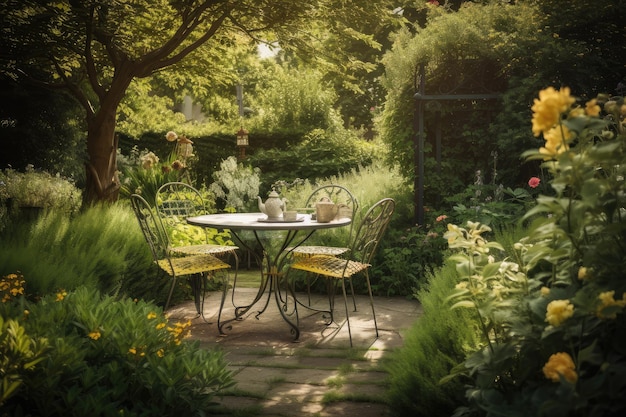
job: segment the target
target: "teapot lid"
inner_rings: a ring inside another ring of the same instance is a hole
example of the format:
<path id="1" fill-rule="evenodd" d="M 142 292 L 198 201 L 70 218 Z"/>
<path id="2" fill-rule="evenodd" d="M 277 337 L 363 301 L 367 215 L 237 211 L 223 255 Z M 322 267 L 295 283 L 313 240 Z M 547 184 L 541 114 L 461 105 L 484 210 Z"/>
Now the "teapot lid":
<path id="1" fill-rule="evenodd" d="M 279 196 L 279 194 L 273 189 L 268 195 L 269 198 L 278 198 Z"/>

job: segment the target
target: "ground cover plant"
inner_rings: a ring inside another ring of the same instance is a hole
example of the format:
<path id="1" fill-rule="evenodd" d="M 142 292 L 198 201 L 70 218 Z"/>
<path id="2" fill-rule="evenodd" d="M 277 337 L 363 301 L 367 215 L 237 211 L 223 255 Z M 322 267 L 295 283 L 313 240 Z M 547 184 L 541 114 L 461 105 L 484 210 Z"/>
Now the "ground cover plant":
<path id="1" fill-rule="evenodd" d="M 128 298 L 120 299 L 102 295 L 96 290 L 82 287 L 74 291 L 49 294 L 34 302 L 26 300 L 19 292 L 12 292 L 16 279 L 20 286 L 27 285 L 28 279 L 20 274 L 10 274 L 2 277 L 0 289 L 4 299 L 0 307 L 0 351 L 2 359 L 0 363 L 0 405 L 3 415 L 22 416 L 87 416 L 203 415 L 211 414 L 215 396 L 233 384 L 232 377 L 221 352 L 199 348 L 198 343 L 184 340 L 189 334 L 190 322 L 170 323 L 159 307 L 151 303 Z M 5 283 L 13 284 L 11 289 L 5 290 Z"/>

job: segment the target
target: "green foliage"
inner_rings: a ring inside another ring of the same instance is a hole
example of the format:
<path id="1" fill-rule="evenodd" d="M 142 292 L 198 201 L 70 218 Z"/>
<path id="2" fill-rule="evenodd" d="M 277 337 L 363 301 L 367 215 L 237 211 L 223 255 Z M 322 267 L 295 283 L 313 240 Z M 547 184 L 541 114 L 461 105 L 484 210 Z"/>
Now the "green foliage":
<path id="1" fill-rule="evenodd" d="M 45 171 L 36 171 L 32 165 L 28 165 L 23 173 L 10 168 L 0 171 L 0 202 L 5 204 L 9 201 L 15 207 L 40 207 L 47 210 L 52 209 L 69 214 L 75 214 L 79 209 L 82 203 L 81 196 L 81 191 L 77 188 L 72 180 L 57 175 L 55 176 Z"/>
<path id="2" fill-rule="evenodd" d="M 429 276 L 433 274 L 436 269 L 442 266 L 444 259 L 446 247 L 446 243 L 443 237 L 443 230 L 445 226 L 445 219 L 438 220 L 435 226 L 427 229 L 417 226 L 404 229 L 388 230 L 385 241 L 379 257 L 382 261 L 382 265 L 375 265 L 375 275 L 377 279 L 372 285 L 373 291 L 378 294 L 390 296 L 411 294 L 422 288 Z"/>
<path id="3" fill-rule="evenodd" d="M 624 278 L 624 214 L 626 139 L 623 122 L 623 98 L 607 100 L 602 97 L 587 103 L 585 107 L 574 106 L 568 90 L 545 89 L 533 107 L 533 131 L 545 139 L 545 147 L 525 153 L 528 158 L 543 161 L 542 165 L 552 176 L 553 196 L 541 195 L 525 217 L 534 219 L 525 236 L 515 244 L 511 259 L 490 259 L 485 250 L 492 245 L 481 237 L 484 226 L 470 224 L 468 230 L 452 227 L 447 236 L 452 247 L 461 248 L 461 253 L 454 255 L 459 275 L 464 280 L 450 299 L 454 306 L 471 310 L 482 329 L 482 347 L 467 357 L 452 373 L 467 381 L 468 406 L 457 409 L 456 415 L 621 415 L 626 409 L 626 404 L 621 393 L 626 385 L 625 317 L 626 289 Z M 604 105 L 605 114 L 601 114 L 597 102 Z"/>
<path id="4" fill-rule="evenodd" d="M 315 129 L 306 134 L 302 142 L 285 144 L 279 149 L 260 150 L 249 157 L 249 163 L 261 169 L 261 180 L 267 189 L 262 189 L 261 194 L 269 190 L 269 185 L 281 180 L 291 182 L 297 178 L 308 179 L 312 181 L 321 178 L 327 178 L 349 172 L 360 166 L 365 166 L 371 164 L 374 157 L 382 152 L 376 144 L 359 139 L 355 132 L 343 129 L 333 130 L 327 130 Z"/>
<path id="5" fill-rule="evenodd" d="M 259 113 L 250 119 L 250 125 L 260 130 L 271 131 L 280 131 L 288 127 L 293 130 L 306 132 L 315 129 L 331 129 L 341 125 L 341 121 L 332 106 L 335 98 L 333 91 L 322 83 L 320 73 L 304 68 L 297 68 L 291 69 L 285 66 L 274 66 L 271 72 L 267 73 L 269 79 L 256 86 L 257 96 L 253 107 L 259 108 Z"/>
<path id="6" fill-rule="evenodd" d="M 448 209 L 441 197 L 461 193 L 472 180 L 477 169 L 490 174 L 490 156 L 495 150 L 499 155 L 499 169 L 496 183 L 513 190 L 521 188 L 530 176 L 537 175 L 537 162 L 520 160 L 519 155 L 525 150 L 539 145 L 528 132 L 529 109 L 536 91 L 548 85 L 568 85 L 593 94 L 613 90 L 623 78 L 622 60 L 615 58 L 624 56 L 624 43 L 616 40 L 619 35 L 618 2 L 612 1 L 601 5 L 591 2 L 579 2 L 574 6 L 563 2 L 464 2 L 457 12 L 448 7 L 424 5 L 428 16 L 421 27 L 401 29 L 395 35 L 394 44 L 383 60 L 385 68 L 386 105 L 378 119 L 378 131 L 385 142 L 391 145 L 390 157 L 399 164 L 411 179 L 414 166 L 414 111 L 417 105 L 413 95 L 419 91 L 419 65 L 425 64 L 425 94 L 501 93 L 500 99 L 492 101 L 446 100 L 426 103 L 425 113 L 425 202 L 428 207 Z M 435 135 L 441 124 L 441 158 L 439 162 Z M 493 214 L 501 211 L 503 207 L 494 207 Z"/>
<path id="7" fill-rule="evenodd" d="M 65 177 L 74 178 L 80 187 L 84 182 L 84 156 L 86 152 L 84 140 L 84 117 L 81 117 L 80 108 L 69 96 L 27 83 L 18 85 L 0 75 L 0 113 L 3 125 L 0 131 L 2 142 L 2 152 L 0 156 L 0 168 L 11 167 L 21 169 L 31 164 L 48 172 L 59 173 Z"/>
<path id="8" fill-rule="evenodd" d="M 5 319 L 3 315 L 0 316 L 0 406 L 4 406 L 7 401 L 18 392 L 23 382 L 23 375 L 30 372 L 40 362 L 45 359 L 43 355 L 47 347 L 47 340 L 44 338 L 35 339 L 28 336 L 25 331 L 24 327 L 20 324 L 18 320 L 9 318 Z"/>
<path id="9" fill-rule="evenodd" d="M 48 340 L 47 351 L 38 357 L 39 362 L 27 370 L 18 370 L 22 384 L 3 406 L 3 411 L 9 415 L 75 416 L 96 415 L 102 416 L 181 415 L 203 415 L 210 412 L 216 394 L 233 385 L 231 373 L 227 370 L 223 353 L 200 348 L 197 342 L 191 343 L 183 340 L 189 333 L 190 323 L 171 323 L 154 304 L 126 299 L 119 300 L 101 295 L 98 291 L 81 288 L 62 297 L 51 295 L 43 297 L 39 302 L 6 303 L 1 306 L 2 317 L 20 319 L 27 336 L 37 340 Z"/>
<path id="10" fill-rule="evenodd" d="M 61 289 L 71 290 L 83 285 L 109 293 L 120 291 L 131 296 L 162 300 L 160 293 L 165 283 L 156 286 L 153 277 L 156 272 L 151 263 L 151 256 L 132 211 L 123 203 L 110 206 L 94 206 L 71 218 L 60 212 L 52 211 L 41 216 L 34 224 L 14 221 L 4 229 L 0 241 L 0 272 L 7 273 L 20 270 L 28 279 L 27 293 L 32 297 L 44 295 Z"/>
<path id="11" fill-rule="evenodd" d="M 467 311 L 442 308 L 458 281 L 453 263 L 447 261 L 444 266 L 428 276 L 428 283 L 415 294 L 423 307 L 423 314 L 405 334 L 403 346 L 394 352 L 383 364 L 389 375 L 389 388 L 388 392 L 389 402 L 394 416 L 427 416 L 436 417 L 450 416 L 462 399 L 463 386 L 461 380 L 442 385 L 438 382 L 449 373 L 456 363 L 464 358 L 466 353 L 474 349 L 478 342 L 478 334 L 474 322 Z"/>

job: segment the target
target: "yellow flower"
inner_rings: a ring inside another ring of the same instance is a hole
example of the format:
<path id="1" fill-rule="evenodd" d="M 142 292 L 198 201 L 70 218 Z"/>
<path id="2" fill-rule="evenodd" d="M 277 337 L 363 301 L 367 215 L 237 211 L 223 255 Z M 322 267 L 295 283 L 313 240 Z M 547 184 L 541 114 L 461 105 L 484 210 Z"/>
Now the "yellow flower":
<path id="1" fill-rule="evenodd" d="M 544 133 L 544 138 L 546 142 L 544 147 L 540 148 L 540 153 L 544 154 L 550 157 L 555 156 L 569 149 L 569 143 L 573 137 L 573 135 L 567 127 L 563 125 L 559 125 L 545 132 Z"/>
<path id="2" fill-rule="evenodd" d="M 599 116 L 601 110 L 600 107 L 597 103 L 597 99 L 592 99 L 586 103 L 586 106 L 585 111 L 588 116 L 595 117 Z"/>
<path id="3" fill-rule="evenodd" d="M 137 352 L 136 348 L 132 347 L 130 348 L 129 348 L 128 352 L 134 355 L 138 354 L 137 353 Z"/>
<path id="4" fill-rule="evenodd" d="M 589 268 L 582 266 L 581 266 L 578 271 L 578 280 L 585 281 L 583 280 L 587 280 L 591 278 L 591 271 Z"/>
<path id="5" fill-rule="evenodd" d="M 600 300 L 600 304 L 596 312 L 597 316 L 602 319 L 615 319 L 617 314 L 614 309 L 610 314 L 604 314 L 604 309 L 611 307 L 615 307 L 624 308 L 626 305 L 626 292 L 622 300 L 615 300 L 614 295 L 615 291 L 607 291 L 599 294 L 598 299 Z"/>
<path id="6" fill-rule="evenodd" d="M 550 294 L 550 288 L 548 287 L 543 286 L 540 290 L 540 292 L 542 296 L 546 296 Z"/>
<path id="7" fill-rule="evenodd" d="M 98 331 L 93 331 L 88 334 L 88 337 L 94 340 L 98 340 L 101 336 L 101 333 Z"/>
<path id="8" fill-rule="evenodd" d="M 547 305 L 546 322 L 556 327 L 561 325 L 564 321 L 573 315 L 574 311 L 574 305 L 571 304 L 569 300 L 554 300 Z"/>
<path id="9" fill-rule="evenodd" d="M 158 331 L 159 330 L 165 327 L 166 325 L 166 323 L 164 322 L 160 322 L 162 323 L 158 323 L 155 327 Z"/>
<path id="10" fill-rule="evenodd" d="M 575 102 L 574 98 L 570 96 L 570 89 L 566 87 L 560 90 L 555 90 L 553 87 L 549 87 L 539 92 L 539 99 L 535 99 L 532 108 L 533 113 L 532 122 L 532 132 L 536 136 L 553 128 L 559 121 L 562 113 L 566 112 L 571 105 Z"/>
<path id="11" fill-rule="evenodd" d="M 447 230 L 449 231 L 444 234 L 444 238 L 447 238 L 448 242 L 449 245 L 453 244 L 462 233 L 460 228 L 457 226 L 453 224 L 449 223 L 448 225 L 447 223 Z"/>
<path id="12" fill-rule="evenodd" d="M 164 350 L 162 349 L 158 349 L 156 353 L 158 357 L 162 358 L 163 356 L 164 358 Z"/>
<path id="13" fill-rule="evenodd" d="M 551 355 L 547 363 L 544 365 L 543 370 L 544 376 L 554 382 L 559 382 L 561 376 L 570 383 L 575 383 L 579 379 L 575 369 L 575 365 L 570 355 L 564 352 L 559 352 Z"/>
<path id="14" fill-rule="evenodd" d="M 67 292 L 63 290 L 60 290 L 56 295 L 56 300 L 57 302 L 61 301 L 67 296 Z"/>
<path id="15" fill-rule="evenodd" d="M 149 314 L 148 312 L 147 319 L 151 320 L 152 319 L 153 319 L 157 317 L 156 313 L 152 312 L 150 312 Z"/>

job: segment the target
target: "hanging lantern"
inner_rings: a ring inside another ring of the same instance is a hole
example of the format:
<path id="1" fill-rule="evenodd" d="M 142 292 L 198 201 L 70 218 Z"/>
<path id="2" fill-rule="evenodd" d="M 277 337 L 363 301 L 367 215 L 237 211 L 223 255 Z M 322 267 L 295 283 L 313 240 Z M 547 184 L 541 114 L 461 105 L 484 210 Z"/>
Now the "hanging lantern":
<path id="1" fill-rule="evenodd" d="M 249 144 L 248 131 L 241 127 L 239 131 L 237 133 L 237 147 L 239 148 L 240 152 L 239 158 L 241 159 L 245 158 L 245 149 Z"/>

